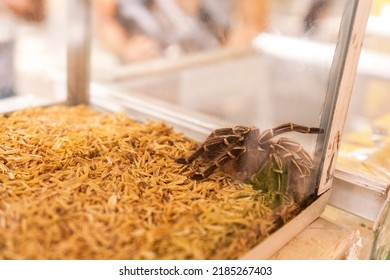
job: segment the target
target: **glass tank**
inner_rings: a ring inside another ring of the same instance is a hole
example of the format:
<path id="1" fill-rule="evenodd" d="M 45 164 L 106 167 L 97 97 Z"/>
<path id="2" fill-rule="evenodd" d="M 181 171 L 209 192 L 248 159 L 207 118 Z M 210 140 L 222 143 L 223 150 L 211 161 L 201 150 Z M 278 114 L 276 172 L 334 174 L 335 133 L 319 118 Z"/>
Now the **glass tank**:
<path id="1" fill-rule="evenodd" d="M 86 259 L 239 259 L 268 258 L 321 214 L 329 198 L 337 156 L 371 1 L 167 1 L 86 1 L 45 1 L 46 14 L 33 26 L 17 19 L 20 36 L 6 42 L 6 61 L 9 85 L 0 102 L 1 117 L 0 160 L 0 225 L 4 230 L 0 231 L 1 258 Z M 12 21 L 19 13 L 7 11 Z"/>

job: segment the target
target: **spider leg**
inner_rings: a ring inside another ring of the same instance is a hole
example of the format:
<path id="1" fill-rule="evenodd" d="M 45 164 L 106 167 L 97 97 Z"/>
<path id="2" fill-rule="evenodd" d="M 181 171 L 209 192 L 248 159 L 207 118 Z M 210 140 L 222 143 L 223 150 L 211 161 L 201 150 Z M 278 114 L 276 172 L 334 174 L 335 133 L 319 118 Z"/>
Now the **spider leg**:
<path id="1" fill-rule="evenodd" d="M 278 140 L 278 144 L 279 144 L 287 149 L 292 151 L 298 155 L 307 165 L 312 166 L 312 161 L 311 157 L 300 144 L 295 141 L 292 140 L 287 138 L 281 138 Z"/>
<path id="2" fill-rule="evenodd" d="M 207 161 L 211 160 L 219 155 L 224 145 L 229 148 L 235 148 L 236 144 L 243 141 L 245 139 L 241 136 L 230 135 L 226 136 L 223 136 L 211 138 L 203 143 L 201 147 L 188 157 L 186 158 L 180 158 L 176 159 L 176 162 L 182 164 L 188 164 L 193 162 L 198 157 L 203 155 L 206 160 Z"/>
<path id="3" fill-rule="evenodd" d="M 272 171 L 275 173 L 277 181 L 277 191 L 280 192 L 281 192 L 282 186 L 282 178 L 284 171 L 283 169 L 284 165 L 282 160 L 278 154 L 274 152 L 273 151 L 270 155 L 271 160 L 272 158 L 273 163 L 273 167 Z"/>
<path id="4" fill-rule="evenodd" d="M 195 173 L 192 177 L 192 179 L 199 180 L 204 179 L 211 175 L 217 168 L 221 168 L 222 167 L 231 160 L 236 160 L 242 153 L 246 151 L 246 147 L 234 147 L 229 151 L 225 154 L 219 158 L 211 165 L 205 170 L 202 172 Z"/>
<path id="5" fill-rule="evenodd" d="M 220 128 L 215 130 L 209 135 L 208 139 L 211 138 L 215 137 L 228 135 L 232 135 L 234 134 L 233 129 L 234 128 Z"/>
<path id="6" fill-rule="evenodd" d="M 233 127 L 227 128 L 220 128 L 213 131 L 208 137 L 205 142 L 206 142 L 210 139 L 215 137 L 228 136 L 242 136 L 248 133 L 251 129 L 250 127 L 238 125 Z"/>
<path id="7" fill-rule="evenodd" d="M 175 161 L 180 164 L 187 164 L 191 163 L 197 158 L 204 152 L 204 145 L 203 145 L 192 154 L 188 157 L 187 158 L 183 157 L 181 158 L 177 158 Z"/>
<path id="8" fill-rule="evenodd" d="M 212 132 L 207 138 L 203 144 L 192 154 L 188 157 L 187 158 L 185 157 L 177 158 L 175 161 L 180 164 L 187 164 L 191 163 L 205 152 L 205 147 L 206 143 L 209 143 L 209 147 L 210 147 L 214 144 L 220 143 L 221 140 L 219 138 L 215 138 L 216 136 L 221 135 L 232 133 L 232 128 L 220 128 L 222 129 L 217 129 Z"/>
<path id="9" fill-rule="evenodd" d="M 282 159 L 278 153 L 272 152 L 270 155 L 271 160 L 272 158 L 273 164 L 273 170 L 274 172 L 282 174 L 283 172 L 283 163 Z"/>
<path id="10" fill-rule="evenodd" d="M 238 125 L 231 128 L 222 128 L 214 130 L 207 138 L 205 141 L 197 150 L 187 157 L 177 158 L 175 162 L 182 164 L 188 164 L 194 162 L 197 158 L 201 158 L 201 162 L 210 164 L 204 172 L 195 173 L 191 178 L 198 179 L 204 179 L 213 173 L 217 168 L 225 166 L 230 161 L 238 161 L 241 154 L 249 149 L 258 149 L 257 139 L 260 133 L 258 128 Z"/>
<path id="11" fill-rule="evenodd" d="M 280 138 L 276 143 L 272 144 L 272 153 L 277 155 L 273 157 L 279 157 L 283 165 L 282 171 L 287 171 L 285 180 L 282 187 L 286 193 L 292 194 L 295 201 L 300 201 L 311 192 L 310 184 L 311 180 L 311 176 L 313 169 L 313 163 L 310 156 L 299 143 L 287 138 Z M 282 178 L 282 173 L 279 177 Z M 274 172 L 276 171 L 274 167 Z"/>
<path id="12" fill-rule="evenodd" d="M 300 173 L 302 177 L 309 175 L 313 166 L 312 160 L 310 156 L 299 143 L 287 138 L 280 138 L 277 143 L 274 144 L 278 151 L 278 152 L 282 158 L 290 158 L 291 162 Z"/>
<path id="13" fill-rule="evenodd" d="M 266 130 L 262 133 L 258 139 L 258 142 L 260 145 L 264 143 L 268 140 L 281 134 L 289 132 L 294 132 L 312 134 L 320 134 L 324 132 L 324 130 L 320 128 L 303 126 L 292 123 L 288 123 Z"/>

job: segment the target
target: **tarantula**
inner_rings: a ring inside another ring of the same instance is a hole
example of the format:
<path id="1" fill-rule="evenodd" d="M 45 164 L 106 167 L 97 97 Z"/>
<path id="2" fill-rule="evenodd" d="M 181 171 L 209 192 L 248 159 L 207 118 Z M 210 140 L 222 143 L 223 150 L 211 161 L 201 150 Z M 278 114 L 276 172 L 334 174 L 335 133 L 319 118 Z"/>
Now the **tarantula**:
<path id="1" fill-rule="evenodd" d="M 299 143 L 287 138 L 280 138 L 274 142 L 272 139 L 279 135 L 289 132 L 294 132 L 312 134 L 319 134 L 324 132 L 322 128 L 308 127 L 291 123 L 287 123 L 265 131 L 261 133 L 258 128 L 238 125 L 231 128 L 225 128 L 217 129 L 211 133 L 202 145 L 193 153 L 188 157 L 175 159 L 178 163 L 187 164 L 194 162 L 197 158 L 201 159 L 203 163 L 208 165 L 205 170 L 194 173 L 191 177 L 192 179 L 199 180 L 207 178 L 218 168 L 228 171 L 232 175 L 244 179 L 250 178 L 253 174 L 257 174 L 267 166 L 271 166 L 272 172 L 282 174 L 290 166 L 299 177 L 303 177 L 310 174 L 313 166 L 312 160 L 310 156 Z"/>

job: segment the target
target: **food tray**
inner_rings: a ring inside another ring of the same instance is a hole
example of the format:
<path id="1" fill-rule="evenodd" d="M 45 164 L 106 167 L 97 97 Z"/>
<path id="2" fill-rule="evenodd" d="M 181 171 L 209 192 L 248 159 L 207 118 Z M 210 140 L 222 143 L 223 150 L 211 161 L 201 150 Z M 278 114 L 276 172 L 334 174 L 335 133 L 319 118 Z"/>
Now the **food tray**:
<path id="1" fill-rule="evenodd" d="M 136 120 L 143 121 L 153 119 L 163 120 L 171 125 L 176 129 L 182 131 L 195 139 L 201 139 L 217 124 L 212 124 L 210 119 L 202 118 L 198 115 L 192 120 L 188 113 L 185 115 L 180 114 L 178 110 L 171 109 L 166 111 L 159 109 L 160 107 L 147 101 L 137 99 L 137 103 L 120 94 L 109 93 L 111 95 L 105 95 L 104 91 L 95 90 L 95 94 L 92 95 L 90 107 L 101 112 L 124 112 Z M 328 192 L 322 195 L 307 208 L 296 217 L 248 252 L 240 252 L 239 258 L 246 259 L 251 259 L 256 258 L 261 259 L 269 257 L 293 237 L 319 216 L 325 207 L 328 196 Z M 113 204 L 113 199 L 109 200 Z"/>
<path id="2" fill-rule="evenodd" d="M 176 130 L 182 132 L 187 136 L 199 142 L 204 141 L 211 131 L 223 125 L 223 122 L 219 119 L 211 117 L 208 115 L 192 111 L 190 115 L 188 110 L 159 100 L 129 95 L 118 91 L 116 92 L 101 86 L 93 87 L 93 93 L 91 96 L 91 105 L 98 110 L 107 110 L 116 112 L 122 111 L 135 118 L 144 121 L 151 119 L 162 119 L 170 125 Z M 329 189 L 316 198 L 306 209 L 301 212 L 290 221 L 279 228 L 278 230 L 248 251 L 243 253 L 240 259 L 268 259 L 295 236 L 304 229 L 321 215 L 327 205 L 331 192 Z"/>

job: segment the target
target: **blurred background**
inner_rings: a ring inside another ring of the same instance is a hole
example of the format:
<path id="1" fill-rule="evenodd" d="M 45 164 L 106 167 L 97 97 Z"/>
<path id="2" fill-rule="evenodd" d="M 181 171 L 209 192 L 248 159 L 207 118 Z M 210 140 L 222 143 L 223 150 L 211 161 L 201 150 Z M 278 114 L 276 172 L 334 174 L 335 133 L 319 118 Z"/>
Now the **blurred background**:
<path id="1" fill-rule="evenodd" d="M 92 16 L 91 79 L 114 88 L 163 100 L 237 122 L 248 122 L 263 125 L 261 120 L 275 111 L 283 111 L 298 107 L 300 103 L 307 108 L 314 106 L 313 111 L 318 111 L 318 95 L 321 99 L 328 78 L 328 70 L 320 69 L 328 67 L 337 39 L 343 8 L 345 1 L 321 0 L 288 1 L 284 0 L 268 1 L 222 1 L 157 1 L 158 5 L 150 1 L 118 1 L 96 0 L 91 2 Z M 1 0 L 0 33 L 2 75 L 1 96 L 32 94 L 58 98 L 65 92 L 54 82 L 65 79 L 68 18 L 73 12 L 67 12 L 66 0 Z M 387 26 L 390 19 L 389 1 L 374 0 L 352 100 L 351 115 L 347 128 L 353 129 L 389 110 L 389 79 L 388 75 L 390 43 Z M 291 112 L 296 115 L 296 122 L 301 122 L 313 117 L 313 112 L 301 115 Z M 286 45 L 282 51 L 273 46 L 282 34 Z M 254 47 L 269 56 L 248 53 Z M 296 73 L 303 69 L 309 74 L 302 77 Z M 174 15 L 175 20 L 166 20 L 167 14 Z M 216 98 L 201 102 L 211 94 Z M 303 44 L 290 39 L 304 39 Z M 211 71 L 213 79 L 205 79 Z M 279 122 L 278 116 L 269 117 Z M 298 96 L 290 91 L 300 91 Z M 268 106 L 258 104 L 275 103 Z M 248 106 L 252 110 L 248 117 Z M 265 33 L 272 36 L 258 36 Z"/>
<path id="2" fill-rule="evenodd" d="M 80 3 L 87 3 L 90 20 L 90 75 L 91 83 L 131 97 L 139 97 L 147 102 L 161 102 L 162 106 L 173 105 L 189 114 L 201 114 L 211 118 L 216 127 L 237 124 L 251 124 L 265 129 L 289 121 L 310 126 L 317 126 L 322 112 L 329 79 L 329 75 L 344 9 L 352 1 L 318 0 L 288 1 L 284 0 L 208 0 L 133 0 L 129 1 L 111 0 L 70 1 L 62 0 L 2 0 L 0 8 L 0 82 L 1 109 L 20 104 L 59 101 L 66 99 L 67 60 L 67 48 L 71 41 L 82 33 L 83 28 L 78 24 Z M 388 24 L 390 20 L 389 1 L 374 0 L 367 30 L 345 131 L 349 133 L 372 125 L 373 120 L 389 111 L 390 62 L 390 45 Z"/>

